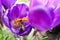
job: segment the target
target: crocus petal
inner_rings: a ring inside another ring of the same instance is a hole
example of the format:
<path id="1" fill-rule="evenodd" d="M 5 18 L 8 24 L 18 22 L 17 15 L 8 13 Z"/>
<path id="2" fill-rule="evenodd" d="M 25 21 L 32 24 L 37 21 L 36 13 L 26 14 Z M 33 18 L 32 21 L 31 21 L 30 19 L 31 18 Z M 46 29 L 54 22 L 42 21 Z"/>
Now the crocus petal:
<path id="1" fill-rule="evenodd" d="M 2 13 L 2 7 L 1 0 L 0 1 L 0 17 Z"/>
<path id="2" fill-rule="evenodd" d="M 30 0 L 30 8 L 31 8 L 35 6 L 40 5 L 42 4 L 37 0 Z"/>
<path id="3" fill-rule="evenodd" d="M 60 23 L 60 17 L 55 17 L 55 18 L 52 23 L 51 25 L 52 27 L 53 28 L 59 25 Z"/>
<path id="4" fill-rule="evenodd" d="M 40 31 L 45 31 L 50 29 L 52 27 L 48 27 L 51 25 L 51 16 L 49 11 L 43 7 L 39 6 L 41 7 L 36 7 L 35 9 L 33 8 L 30 12 L 28 16 L 29 20 L 32 25 L 34 25 L 34 27 Z"/>
<path id="5" fill-rule="evenodd" d="M 58 7 L 54 10 L 55 16 L 55 18 L 52 24 L 52 26 L 55 26 L 60 24 L 60 7 Z"/>
<path id="6" fill-rule="evenodd" d="M 48 11 L 50 11 L 51 17 L 53 21 L 55 17 L 54 9 L 56 8 L 52 7 L 48 7 Z"/>
<path id="7" fill-rule="evenodd" d="M 47 6 L 53 6 L 57 7 L 60 1 L 60 0 L 48 0 Z"/>
<path id="8" fill-rule="evenodd" d="M 58 6 L 54 11 L 56 15 L 56 16 L 60 16 L 60 7 Z"/>
<path id="9" fill-rule="evenodd" d="M 47 4 L 48 0 L 30 0 L 30 8 L 35 7 L 33 6 L 45 5 Z"/>
<path id="10" fill-rule="evenodd" d="M 28 10 L 29 10 L 27 5 L 23 4 L 19 5 L 21 4 L 18 4 L 12 8 L 11 9 L 8 14 L 7 16 L 11 19 L 9 20 L 14 20 L 15 18 L 19 18 L 26 17 L 28 12 Z M 17 15 L 17 13 L 18 13 L 18 14 Z"/>
<path id="11" fill-rule="evenodd" d="M 25 36 L 29 34 L 32 28 L 33 27 L 29 24 L 30 25 L 24 26 L 26 27 L 24 31 L 23 32 L 19 32 L 19 31 L 11 27 L 11 29 L 10 29 L 13 33 L 21 36 Z"/>
<path id="12" fill-rule="evenodd" d="M 2 7 L 1 0 L 0 1 L 0 23 L 2 26 Z"/>
<path id="13" fill-rule="evenodd" d="M 2 8 L 1 1 L 1 0 L 0 1 L 0 17 L 1 15 Z"/>
<path id="14" fill-rule="evenodd" d="M 0 1 L 0 13 L 2 11 L 2 7 L 1 0 Z"/>
<path id="15" fill-rule="evenodd" d="M 3 5 L 6 9 L 11 7 L 16 1 L 17 0 L 1 0 Z"/>
<path id="16" fill-rule="evenodd" d="M 2 17 L 4 23 L 8 28 L 9 26 L 9 20 L 7 16 L 9 10 L 6 10 L 6 11 Z"/>
<path id="17" fill-rule="evenodd" d="M 30 14 L 28 15 L 28 17 L 31 24 L 34 25 L 34 28 L 36 28 L 37 30 L 39 30 L 39 31 L 45 31 L 45 30 L 48 30 L 57 26 L 58 24 L 60 24 L 60 21 L 59 21 L 60 19 L 59 18 L 60 18 L 60 14 L 59 13 L 60 13 L 60 9 L 57 9 L 56 11 L 54 11 L 56 7 L 57 7 L 60 1 L 60 0 L 36 0 L 36 1 L 35 0 L 30 0 Z M 58 14 L 59 16 L 57 16 Z M 47 11 L 46 11 L 47 8 Z M 42 7 L 41 6 L 42 6 Z M 40 8 L 41 7 L 41 8 Z"/>

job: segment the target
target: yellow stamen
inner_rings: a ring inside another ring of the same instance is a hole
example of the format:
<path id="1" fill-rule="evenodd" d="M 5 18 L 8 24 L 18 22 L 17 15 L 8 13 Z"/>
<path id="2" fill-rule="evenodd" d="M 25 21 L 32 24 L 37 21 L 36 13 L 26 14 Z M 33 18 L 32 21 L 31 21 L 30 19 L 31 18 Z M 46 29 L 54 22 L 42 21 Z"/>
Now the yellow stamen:
<path id="1" fill-rule="evenodd" d="M 15 26 L 19 26 L 20 22 L 18 22 L 22 19 L 18 18 L 14 20 L 13 25 Z"/>
<path id="2" fill-rule="evenodd" d="M 20 20 L 24 21 L 28 21 L 28 18 L 26 17 L 22 17 L 24 18 L 16 18 L 13 22 L 13 26 L 20 26 L 24 24 L 21 24 Z"/>
<path id="3" fill-rule="evenodd" d="M 27 21 L 29 19 L 27 17 L 23 17 L 22 20 Z"/>

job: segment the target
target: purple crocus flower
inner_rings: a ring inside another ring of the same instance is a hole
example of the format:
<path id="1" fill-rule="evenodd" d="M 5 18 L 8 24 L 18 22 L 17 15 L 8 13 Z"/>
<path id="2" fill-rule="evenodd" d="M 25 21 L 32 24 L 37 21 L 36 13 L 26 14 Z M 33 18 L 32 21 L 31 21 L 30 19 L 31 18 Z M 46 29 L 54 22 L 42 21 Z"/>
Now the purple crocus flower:
<path id="1" fill-rule="evenodd" d="M 51 0 L 53 1 L 47 0 L 30 0 L 30 14 L 29 12 L 28 17 L 30 22 L 33 26 L 35 28 L 40 31 L 44 31 L 51 30 L 49 29 L 56 27 L 59 23 L 60 25 L 60 18 L 59 20 L 60 16 L 60 7 L 57 8 L 59 1 L 60 0 Z M 59 16 L 58 17 L 58 15 L 59 15 Z"/>
<path id="2" fill-rule="evenodd" d="M 30 32 L 32 28 L 32 27 L 29 22 L 27 16 L 29 9 L 26 4 L 22 3 L 23 4 L 17 4 L 12 7 L 6 11 L 4 15 L 3 14 L 3 19 L 6 26 L 15 34 L 22 36 L 28 35 Z"/>

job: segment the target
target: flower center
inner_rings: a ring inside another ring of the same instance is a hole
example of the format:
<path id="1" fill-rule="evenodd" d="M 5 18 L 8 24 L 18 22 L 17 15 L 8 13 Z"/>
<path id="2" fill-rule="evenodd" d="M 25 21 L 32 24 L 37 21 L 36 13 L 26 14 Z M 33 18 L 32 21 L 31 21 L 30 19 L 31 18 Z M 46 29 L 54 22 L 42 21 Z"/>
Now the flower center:
<path id="1" fill-rule="evenodd" d="M 19 29 L 21 32 L 24 28 L 24 22 L 22 21 L 28 21 L 28 18 L 26 17 L 22 17 L 24 18 L 16 18 L 13 22 L 13 28 L 19 27 Z"/>
<path id="2" fill-rule="evenodd" d="M 24 18 L 17 18 L 13 21 L 13 25 L 16 26 L 22 26 L 23 25 L 23 21 L 28 21 L 28 18 L 26 17 L 22 17 Z"/>

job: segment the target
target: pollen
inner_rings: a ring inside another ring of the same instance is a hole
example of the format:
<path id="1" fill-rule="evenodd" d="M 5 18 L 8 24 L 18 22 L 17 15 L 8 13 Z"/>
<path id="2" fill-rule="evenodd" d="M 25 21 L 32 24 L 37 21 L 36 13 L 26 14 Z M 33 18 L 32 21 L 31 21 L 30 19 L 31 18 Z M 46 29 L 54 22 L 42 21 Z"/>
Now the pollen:
<path id="1" fill-rule="evenodd" d="M 14 20 L 13 25 L 16 26 L 20 26 L 20 20 L 22 19 L 18 18 Z"/>
<path id="2" fill-rule="evenodd" d="M 27 19 L 29 18 L 25 17 L 23 18 L 22 19 L 22 20 L 27 21 L 29 20 Z"/>

